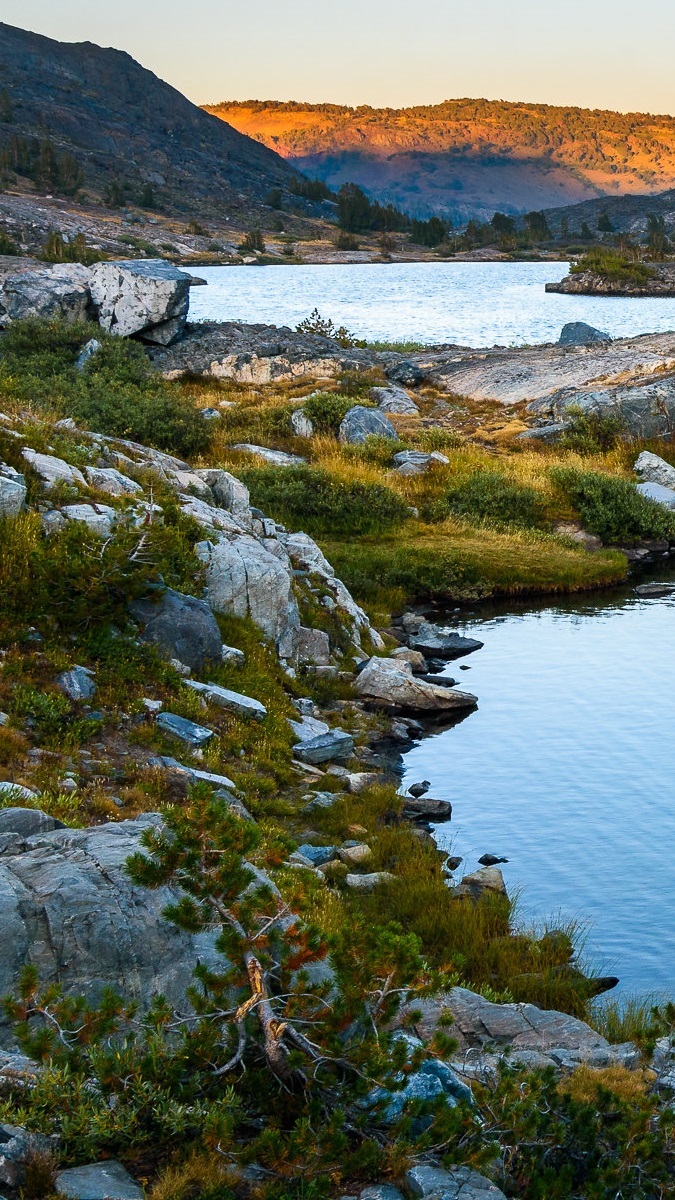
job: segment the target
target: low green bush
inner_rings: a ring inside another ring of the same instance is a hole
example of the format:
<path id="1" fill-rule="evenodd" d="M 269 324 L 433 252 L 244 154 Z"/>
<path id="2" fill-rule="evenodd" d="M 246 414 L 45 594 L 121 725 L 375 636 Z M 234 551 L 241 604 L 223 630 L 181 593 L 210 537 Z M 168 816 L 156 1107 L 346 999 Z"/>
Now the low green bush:
<path id="1" fill-rule="evenodd" d="M 598 454 L 613 449 L 626 432 L 625 423 L 619 416 L 594 412 L 584 412 L 580 409 L 569 409 L 569 414 L 572 418 L 558 444 L 560 449 L 572 451 L 584 455 Z"/>
<path id="2" fill-rule="evenodd" d="M 598 246 L 590 249 L 584 254 L 570 268 L 570 274 L 577 274 L 589 271 L 599 275 L 608 281 L 632 284 L 639 286 L 647 285 L 654 276 L 654 271 L 643 263 L 633 261 L 615 250 Z"/>
<path id="3" fill-rule="evenodd" d="M 299 466 L 281 470 L 273 467 L 239 470 L 238 474 L 250 490 L 252 503 L 282 522 L 310 533 L 367 534 L 390 530 L 401 525 L 408 517 L 408 506 L 401 497 L 384 485 L 341 480 L 323 469 L 306 466 Z"/>
<path id="4" fill-rule="evenodd" d="M 486 470 L 476 472 L 452 487 L 439 502 L 434 505 L 434 510 L 430 515 L 440 520 L 452 514 L 465 517 L 474 522 L 483 522 L 500 526 L 510 525 L 525 528 L 542 527 L 544 516 L 544 504 L 542 496 L 535 489 L 514 483 L 500 473 Z"/>
<path id="5" fill-rule="evenodd" d="M 555 468 L 551 474 L 553 480 L 578 512 L 585 528 L 607 543 L 634 543 L 642 540 L 675 538 L 675 513 L 641 495 L 631 481 L 618 477 L 570 468 Z"/>
<path id="6" fill-rule="evenodd" d="M 127 438 L 186 456 L 201 454 L 208 448 L 212 432 L 194 405 L 172 384 L 153 371 L 142 347 L 126 339 L 104 336 L 98 326 L 83 324 L 69 325 L 63 322 L 30 320 L 13 324 L 0 338 L 0 395 L 74 418 L 94 431 Z M 94 335 L 102 342 L 102 347 L 81 373 L 75 366 L 80 349 Z"/>
<path id="7" fill-rule="evenodd" d="M 353 398 L 341 393 L 317 392 L 309 397 L 304 403 L 303 408 L 304 413 L 313 424 L 315 432 L 325 434 L 337 434 L 340 425 L 346 414 L 354 405 Z"/>

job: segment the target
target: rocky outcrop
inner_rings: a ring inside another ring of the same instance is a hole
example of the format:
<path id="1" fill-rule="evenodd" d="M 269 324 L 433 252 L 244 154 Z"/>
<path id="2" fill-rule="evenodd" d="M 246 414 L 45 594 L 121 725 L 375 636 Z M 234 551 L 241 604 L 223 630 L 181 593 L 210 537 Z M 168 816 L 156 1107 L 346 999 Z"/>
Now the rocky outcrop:
<path id="1" fill-rule="evenodd" d="M 164 592 L 136 601 L 131 606 L 131 614 L 142 626 L 144 640 L 155 645 L 168 659 L 175 659 L 196 671 L 201 672 L 210 664 L 218 664 L 222 659 L 222 638 L 212 610 L 205 601 L 167 588 Z"/>
<path id="2" fill-rule="evenodd" d="M 412 1028 L 425 1043 L 431 1040 L 437 1028 L 450 1020 L 451 1036 L 459 1042 L 453 1067 L 461 1072 L 478 1073 L 495 1065 L 500 1057 L 506 1056 L 509 1062 L 526 1067 L 553 1066 L 570 1070 L 583 1061 L 600 1068 L 615 1062 L 636 1067 L 641 1058 L 633 1043 L 613 1045 L 584 1022 L 565 1013 L 541 1009 L 526 1003 L 496 1004 L 465 988 L 457 987 L 432 999 L 415 1000 L 414 1009 L 404 1010 L 397 1023 Z"/>
<path id="3" fill-rule="evenodd" d="M 8 327 L 13 321 L 31 318 L 58 318 L 71 322 L 85 321 L 91 314 L 91 297 L 89 289 L 90 273 L 88 268 L 79 264 L 58 264 L 58 265 L 5 275 L 0 284 L 0 328 Z"/>
<path id="4" fill-rule="evenodd" d="M 84 829 L 57 829 L 27 837 L 18 851 L 0 856 L 0 921 L 3 931 L 3 953 L 0 957 L 0 994 L 12 994 L 25 963 L 36 966 L 42 984 L 59 981 L 67 994 L 84 994 L 94 1003 L 106 985 L 146 1006 L 154 995 L 162 991 L 174 1005 L 185 1007 L 185 991 L 198 958 L 216 965 L 218 961 L 210 935 L 190 936 L 167 922 L 161 913 L 173 895 L 165 886 L 156 891 L 133 886 L 123 868 L 129 855 L 138 849 L 142 829 L 161 824 L 161 817 L 152 814 L 130 821 Z M 0 1025 L 0 1044 L 13 1042 L 6 1025 Z"/>
<path id="5" fill-rule="evenodd" d="M 530 412 L 558 421 L 568 420 L 571 414 L 580 413 L 616 418 L 627 434 L 637 438 L 653 438 L 670 437 L 675 427 L 675 374 L 661 372 L 648 382 L 641 378 L 631 382 L 554 390 L 546 397 L 532 402 L 528 407 Z"/>
<path id="6" fill-rule="evenodd" d="M 135 334 L 150 342 L 167 346 L 182 334 L 187 320 L 191 277 L 166 260 L 152 259 L 109 262 L 101 262 L 91 269 L 90 285 L 91 299 L 97 310 L 99 323 L 104 330 L 117 336 L 128 337 Z"/>
<path id="7" fill-rule="evenodd" d="M 411 664 L 399 659 L 388 659 L 373 657 L 360 672 L 355 683 L 355 688 L 359 696 L 384 708 L 433 713 L 439 713 L 460 709 L 469 709 L 477 706 L 477 697 L 471 694 L 436 685 L 414 677 Z"/>
<path id="8" fill-rule="evenodd" d="M 429 382 L 440 389 L 477 400 L 494 400 L 506 406 L 527 402 L 544 401 L 564 389 L 575 390 L 625 385 L 627 381 L 640 382 L 675 368 L 675 336 L 671 333 L 658 333 L 594 344 L 585 347 L 553 345 L 493 349 L 480 351 L 455 348 L 451 351 L 441 348 L 427 352 L 416 357 Z"/>
<path id="9" fill-rule="evenodd" d="M 196 553 L 205 566 L 206 574 L 205 596 L 213 611 L 243 617 L 249 616 L 275 644 L 282 659 L 292 659 L 296 653 L 298 631 L 300 624 L 299 612 L 292 585 L 293 579 L 287 559 L 274 553 L 263 542 L 252 535 L 243 532 L 239 535 L 201 542 L 196 547 Z"/>
<path id="10" fill-rule="evenodd" d="M 370 351 L 341 347 L 334 339 L 299 333 L 288 328 L 258 324 L 250 325 L 236 322 L 214 323 L 205 322 L 197 325 L 189 325 L 180 341 L 165 349 L 154 349 L 150 351 L 154 364 L 168 379 L 176 379 L 188 374 L 192 374 L 256 385 L 290 381 L 300 378 L 331 379 L 346 369 L 363 370 L 377 364 L 382 356 Z"/>
<path id="11" fill-rule="evenodd" d="M 560 281 L 545 284 L 546 293 L 558 293 L 576 295 L 663 297 L 675 296 L 675 269 L 672 263 L 651 263 L 633 278 L 614 278 L 594 270 L 572 272 Z"/>

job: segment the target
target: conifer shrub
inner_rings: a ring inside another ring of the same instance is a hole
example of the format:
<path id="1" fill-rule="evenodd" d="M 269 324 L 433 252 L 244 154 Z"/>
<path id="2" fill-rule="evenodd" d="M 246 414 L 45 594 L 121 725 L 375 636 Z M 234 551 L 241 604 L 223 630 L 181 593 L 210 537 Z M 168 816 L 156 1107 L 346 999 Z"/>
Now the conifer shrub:
<path id="1" fill-rule="evenodd" d="M 238 474 L 249 489 L 252 503 L 281 522 L 310 533 L 371 534 L 396 528 L 408 518 L 408 507 L 404 500 L 385 485 L 340 479 L 324 469 L 306 466 L 282 469 L 269 467 L 239 470 Z"/>
<path id="2" fill-rule="evenodd" d="M 675 513 L 638 493 L 635 483 L 623 478 L 570 468 L 560 467 L 551 471 L 551 477 L 579 514 L 585 528 L 607 543 L 633 543 L 647 539 L 675 539 Z"/>

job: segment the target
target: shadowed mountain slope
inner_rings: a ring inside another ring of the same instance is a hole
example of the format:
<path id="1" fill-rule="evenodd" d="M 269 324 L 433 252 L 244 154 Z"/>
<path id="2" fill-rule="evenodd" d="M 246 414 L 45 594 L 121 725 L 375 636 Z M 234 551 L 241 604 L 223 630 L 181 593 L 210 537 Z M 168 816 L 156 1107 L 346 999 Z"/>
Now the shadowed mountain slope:
<path id="1" fill-rule="evenodd" d="M 65 44 L 0 22 L 0 153 L 5 184 L 34 185 L 39 192 L 105 194 L 116 188 L 117 197 L 136 199 L 149 186 L 168 211 L 202 213 L 230 211 L 261 202 L 272 186 L 286 190 L 296 171 L 269 149 L 210 116 L 125 53 L 87 43 Z"/>

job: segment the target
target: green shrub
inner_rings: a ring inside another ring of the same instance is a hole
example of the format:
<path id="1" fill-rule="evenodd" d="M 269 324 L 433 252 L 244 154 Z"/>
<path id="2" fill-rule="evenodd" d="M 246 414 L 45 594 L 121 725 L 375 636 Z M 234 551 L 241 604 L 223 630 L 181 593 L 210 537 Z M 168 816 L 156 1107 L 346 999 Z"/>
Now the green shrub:
<path id="1" fill-rule="evenodd" d="M 88 246 L 84 233 L 80 233 L 67 242 L 59 231 L 52 231 L 43 246 L 39 257 L 44 261 L 51 263 L 81 263 L 85 265 L 90 265 L 101 260 L 102 255 Z"/>
<path id="2" fill-rule="evenodd" d="M 498 525 L 511 525 L 526 528 L 535 528 L 542 525 L 544 512 L 543 498 L 535 489 L 514 483 L 498 472 L 478 471 L 454 486 L 434 508 L 433 516 L 440 520 L 451 514 L 466 517 L 471 520 Z"/>
<path id="3" fill-rule="evenodd" d="M 272 467 L 239 471 L 239 476 L 250 489 L 252 503 L 279 520 L 295 528 L 301 528 L 310 533 L 363 534 L 389 530 L 401 525 L 408 516 L 408 506 L 395 492 L 383 485 L 340 480 L 323 469 L 300 466 L 282 470 Z"/>
<path id="4" fill-rule="evenodd" d="M 86 324 L 70 325 L 63 322 L 30 320 L 13 324 L 2 336 L 0 343 L 0 393 L 76 419 L 97 432 L 128 438 L 185 456 L 196 455 L 206 451 L 211 437 L 209 425 L 177 386 L 169 383 L 153 370 L 141 346 L 126 339 L 105 337 L 98 328 Z M 81 373 L 76 370 L 75 365 L 81 346 L 95 334 L 102 342 L 102 347 Z"/>
<path id="5" fill-rule="evenodd" d="M 555 468 L 551 474 L 553 481 L 560 487 L 579 514 L 586 529 L 608 543 L 632 543 L 647 539 L 675 538 L 675 513 L 641 495 L 632 482 L 622 478 L 569 468 Z"/>
<path id="6" fill-rule="evenodd" d="M 613 449 L 626 432 L 625 422 L 618 416 L 584 411 L 577 409 L 570 409 L 571 420 L 559 442 L 559 447 L 564 450 L 570 450 L 583 455 L 597 454 Z"/>
<path id="7" fill-rule="evenodd" d="M 599 275 L 604 279 L 613 282 L 632 284 L 639 286 L 646 286 L 654 276 L 654 271 L 642 263 L 633 261 L 614 250 L 598 246 L 590 249 L 584 254 L 570 268 L 570 274 L 576 274 L 589 271 Z"/>
<path id="8" fill-rule="evenodd" d="M 319 392 L 310 396 L 303 405 L 303 410 L 305 414 L 313 424 L 315 432 L 325 434 L 336 434 L 345 415 L 354 405 L 353 399 L 341 393 Z"/>

